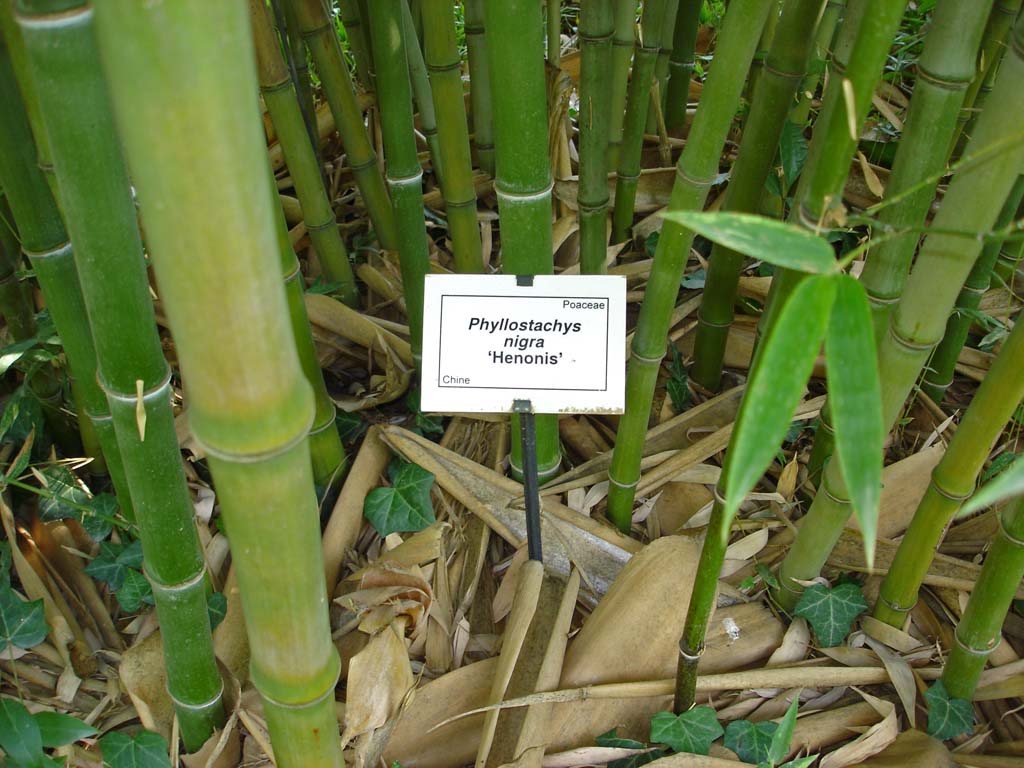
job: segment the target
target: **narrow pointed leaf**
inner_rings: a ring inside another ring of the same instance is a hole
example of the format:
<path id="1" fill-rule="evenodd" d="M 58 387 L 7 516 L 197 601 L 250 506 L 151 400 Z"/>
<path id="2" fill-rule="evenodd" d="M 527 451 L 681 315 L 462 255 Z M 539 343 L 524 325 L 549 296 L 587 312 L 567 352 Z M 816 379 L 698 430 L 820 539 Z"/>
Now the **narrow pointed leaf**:
<path id="1" fill-rule="evenodd" d="M 784 717 L 780 720 L 778 729 L 774 731 L 768 753 L 768 760 L 774 764 L 780 763 L 789 752 L 796 722 L 799 703 L 799 693 L 793 699 Z"/>
<path id="2" fill-rule="evenodd" d="M 790 426 L 793 414 L 802 397 L 824 336 L 835 291 L 835 279 L 824 276 L 813 276 L 802 281 L 795 289 L 779 313 L 776 322 L 764 342 L 745 392 L 728 452 L 725 491 L 727 508 L 724 522 L 728 525 L 743 498 L 754 487 L 774 458 Z"/>
<path id="3" fill-rule="evenodd" d="M 1016 460 L 1013 464 L 1005 469 L 990 482 L 984 486 L 961 508 L 959 515 L 964 516 L 1016 496 L 1024 495 L 1024 455 Z"/>
<path id="4" fill-rule="evenodd" d="M 67 745 L 86 737 L 94 735 L 98 732 L 95 728 L 70 715 L 53 712 L 39 712 L 33 716 L 39 728 L 43 747 L 53 748 Z"/>
<path id="5" fill-rule="evenodd" d="M 30 766 L 38 762 L 42 754 L 42 743 L 38 725 L 25 706 L 17 700 L 0 698 L 0 745 L 10 761 L 18 765 Z"/>
<path id="6" fill-rule="evenodd" d="M 797 226 L 754 214 L 719 212 L 672 211 L 664 214 L 664 218 L 688 228 L 710 240 L 745 255 L 789 269 L 815 274 L 834 273 L 838 267 L 832 247 L 823 239 Z"/>
<path id="7" fill-rule="evenodd" d="M 882 481 L 884 428 L 882 412 L 880 383 L 871 315 L 865 290 L 859 282 L 847 275 L 840 275 L 836 281 L 836 293 L 826 336 L 826 362 L 829 397 L 835 435 L 836 453 L 862 533 L 867 565 L 873 567 L 878 509 Z"/>

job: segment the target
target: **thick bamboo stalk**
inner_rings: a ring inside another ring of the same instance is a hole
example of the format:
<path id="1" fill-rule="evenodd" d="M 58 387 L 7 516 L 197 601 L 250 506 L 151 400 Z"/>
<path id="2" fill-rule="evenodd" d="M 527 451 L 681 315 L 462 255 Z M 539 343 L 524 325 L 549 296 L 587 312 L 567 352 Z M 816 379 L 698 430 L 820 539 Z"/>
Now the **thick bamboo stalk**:
<path id="1" fill-rule="evenodd" d="M 465 29 L 470 79 L 470 103 L 472 116 L 473 140 L 479 168 L 493 177 L 495 170 L 491 88 L 487 50 L 487 42 L 484 12 L 484 0 L 467 0 L 464 4 L 465 20 Z"/>
<path id="2" fill-rule="evenodd" d="M 1024 396 L 1024 323 L 1018 323 L 1002 348 L 960 422 L 942 459 L 932 472 L 930 484 L 918 507 L 882 584 L 874 612 L 876 618 L 901 628 L 908 612 L 917 601 L 918 591 L 947 526 L 962 504 L 970 495 L 992 447 Z"/>
<path id="3" fill-rule="evenodd" d="M 122 515 L 129 519 L 134 519 L 129 488 L 124 474 L 107 400 L 96 379 L 96 355 L 70 243 L 48 181 L 36 161 L 37 153 L 29 123 L 5 46 L 0 47 L 0 103 L 5 105 L 0 111 L 0 179 L 20 235 L 22 250 L 32 265 L 63 347 L 73 381 L 79 392 L 79 428 L 87 455 L 96 457 L 103 456 L 117 495 Z M 93 431 L 86 428 L 85 423 L 92 423 Z"/>
<path id="4" fill-rule="evenodd" d="M 632 223 L 637 185 L 639 179 L 644 130 L 656 58 L 660 47 L 660 38 L 667 0 L 650 0 L 644 4 L 640 35 L 635 48 L 632 71 L 628 89 L 621 141 L 618 151 L 617 175 L 612 222 L 612 243 L 622 242 L 628 238 Z"/>
<path id="5" fill-rule="evenodd" d="M 34 311 L 27 285 L 21 281 L 17 273 L 21 264 L 21 251 L 5 199 L 0 201 L 0 311 L 15 342 L 29 338 L 35 334 L 36 330 Z"/>
<path id="6" fill-rule="evenodd" d="M 657 110 L 661 110 L 663 116 L 666 102 L 666 92 L 670 69 L 670 56 L 674 47 L 674 35 L 680 0 L 667 0 L 663 20 L 663 28 L 660 41 L 660 46 L 655 63 L 653 84 L 658 87 L 652 89 L 651 100 L 648 106 L 647 119 L 645 129 L 646 133 L 658 134 Z M 657 104 L 654 100 L 656 94 L 658 99 Z"/>
<path id="7" fill-rule="evenodd" d="M 668 81 L 665 90 L 665 122 L 668 131 L 679 131 L 685 126 L 690 86 L 695 64 L 695 45 L 703 0 L 681 0 L 675 18 L 672 47 L 668 65 Z"/>
<path id="8" fill-rule="evenodd" d="M 257 69 L 261 93 L 273 121 L 302 210 L 306 228 L 315 249 L 324 277 L 330 281 L 340 283 L 339 292 L 344 301 L 351 306 L 358 306 L 359 296 L 351 266 L 323 180 L 320 167 L 306 131 L 295 88 L 282 57 L 265 0 L 248 0 L 257 58 Z"/>
<path id="9" fill-rule="evenodd" d="M 337 409 L 328 392 L 311 332 L 304 299 L 304 284 L 299 262 L 291 243 L 282 205 L 274 203 L 277 242 L 291 326 L 302 371 L 313 389 L 315 408 L 314 418 L 309 430 L 309 441 L 314 480 L 318 498 L 322 499 L 328 496 L 343 473 L 346 465 L 346 456 L 336 424 Z M 272 173 L 269 178 L 276 200 L 276 190 Z"/>
<path id="10" fill-rule="evenodd" d="M 622 140 L 627 92 L 636 38 L 636 3 L 632 0 L 614 0 L 614 29 L 612 51 L 611 90 L 609 111 L 608 168 L 617 168 Z"/>
<path id="11" fill-rule="evenodd" d="M 941 340 L 948 317 L 960 289 L 982 248 L 982 241 L 976 235 L 990 231 L 1024 163 L 1024 147 L 1017 138 L 1018 126 L 1024 118 L 1024 90 L 1018 87 L 1024 72 L 1024 22 L 1018 23 L 994 95 L 1000 108 L 986 111 L 968 145 L 968 157 L 977 158 L 963 167 L 954 175 L 932 227 L 937 231 L 925 239 L 898 305 L 891 314 L 888 333 L 881 339 L 878 354 L 882 393 L 883 423 L 891 429 L 933 347 Z M 849 499 L 836 461 L 825 465 L 823 482 L 780 569 L 781 589 L 776 596 L 784 608 L 791 609 L 802 591 L 798 581 L 816 577 L 839 537 L 850 513 Z M 956 235 L 951 232 L 972 233 L 976 236 Z"/>
<path id="12" fill-rule="evenodd" d="M 469 140 L 462 85 L 460 59 L 456 45 L 453 6 L 448 0 L 422 0 L 425 59 L 429 71 L 442 159 L 442 191 L 444 196 L 456 270 L 462 273 L 474 273 L 483 271 L 482 248 L 476 208 L 477 199 L 473 179 Z"/>
<path id="13" fill-rule="evenodd" d="M 1016 240 L 1009 242 L 996 239 L 986 242 L 959 295 L 953 312 L 948 320 L 943 339 L 935 349 L 925 371 L 921 384 L 922 388 L 934 402 L 941 403 L 946 390 L 953 381 L 955 367 L 974 320 L 973 311 L 978 309 L 982 297 L 990 285 L 994 267 L 1004 252 L 1019 251 L 1024 241 Z M 997 230 L 1003 230 L 1024 215 L 1024 176 L 1020 176 L 1003 206 L 995 226 Z"/>
<path id="14" fill-rule="evenodd" d="M 936 8 L 918 65 L 918 74 L 908 115 L 886 191 L 886 196 L 897 201 L 880 211 L 879 220 L 884 229 L 910 231 L 886 241 L 870 251 L 861 279 L 869 296 L 877 341 L 886 332 L 891 309 L 900 296 L 919 240 L 919 229 L 924 223 L 946 160 L 947 148 L 953 136 L 964 95 L 974 76 L 976 56 L 992 0 L 941 0 Z"/>
<path id="15" fill-rule="evenodd" d="M 312 54 L 320 78 L 324 96 L 328 102 L 346 152 L 348 164 L 352 171 L 380 243 L 385 249 L 394 250 L 396 246 L 395 222 L 382 175 L 378 167 L 376 155 L 369 140 L 362 113 L 357 102 L 351 79 L 335 30 L 321 0 L 287 0 L 293 2 L 303 36 Z"/>
<path id="16" fill-rule="evenodd" d="M 346 33 L 349 45 L 355 64 L 355 71 L 357 80 L 364 90 L 374 90 L 376 86 L 369 37 L 358 0 L 340 0 L 338 4 L 339 16 Z"/>
<path id="17" fill-rule="evenodd" d="M 295 83 L 300 106 L 310 134 L 310 139 L 319 163 L 321 162 L 319 139 L 316 132 L 316 113 L 310 73 L 308 49 L 302 36 L 294 4 L 285 0 L 272 0 L 275 16 L 280 12 L 284 18 L 284 30 L 278 29 L 279 34 L 288 42 L 289 49 L 295 68 Z"/>
<path id="18" fill-rule="evenodd" d="M 263 0 L 249 0 L 249 11 L 256 48 L 256 62 L 260 92 L 276 131 L 298 196 L 307 231 L 326 279 L 341 284 L 338 290 L 347 305 L 358 306 L 359 294 L 334 212 L 302 118 L 298 98 L 272 27 L 269 12 Z"/>
<path id="19" fill-rule="evenodd" d="M 609 197 L 607 182 L 607 159 L 612 41 L 614 26 L 612 0 L 597 0 L 581 5 L 579 30 L 581 53 L 580 105 L 578 114 L 579 136 L 579 191 L 578 196 L 580 239 L 580 267 L 583 274 L 604 274 L 607 249 L 607 213 Z"/>
<path id="20" fill-rule="evenodd" d="M 501 3 L 485 3 L 486 21 L 489 30 L 488 51 L 492 85 L 496 150 L 495 190 L 498 196 L 502 268 L 506 274 L 543 275 L 553 273 L 551 178 L 548 144 L 547 92 L 544 65 L 543 31 L 533 11 L 535 4 L 530 0 L 509 0 Z M 538 475 L 542 483 L 552 478 L 559 470 L 561 459 L 556 415 L 536 417 Z M 513 474 L 520 477 L 523 465 L 518 417 L 513 417 L 513 429 L 511 462 Z"/>
<path id="21" fill-rule="evenodd" d="M 109 0 L 97 7 L 99 40 L 120 131 L 137 188 L 151 254 L 188 391 L 190 423 L 195 438 L 205 449 L 231 543 L 251 650 L 251 679 L 262 697 L 277 766 L 343 766 L 333 697 L 341 665 L 330 636 L 317 511 L 307 433 L 315 411 L 311 389 L 301 372 L 281 279 L 263 137 L 257 117 L 255 57 L 245 4 L 194 0 L 141 4 L 131 0 Z M 246 371 L 246 386 L 239 386 L 238 371 Z"/>
<path id="22" fill-rule="evenodd" d="M 645 435 L 658 373 L 664 355 L 670 320 L 694 234 L 682 226 L 666 221 L 660 235 L 649 280 L 633 340 L 626 386 L 626 410 L 620 421 L 609 475 L 608 517 L 623 531 L 629 530 Z M 729 7 L 719 36 L 716 63 L 709 73 L 698 110 L 685 147 L 677 165 L 677 173 L 669 205 L 669 210 L 700 210 L 718 173 L 718 161 L 735 114 L 760 31 L 773 0 L 735 0 Z"/>
<path id="23" fill-rule="evenodd" d="M 1024 499 L 1016 499 L 1000 515 L 1000 527 L 986 557 L 982 570 L 963 615 L 955 631 L 955 641 L 943 670 L 942 680 L 950 697 L 971 700 L 988 657 L 1001 641 L 1001 631 L 1008 610 L 1024 575 Z"/>
<path id="24" fill-rule="evenodd" d="M 175 707 L 186 749 L 196 751 L 224 721 L 223 686 L 214 655 L 206 598 L 206 567 L 193 519 L 193 508 L 181 460 L 171 402 L 171 372 L 161 350 L 133 201 L 113 122 L 94 37 L 92 8 L 84 1 L 36 0 L 21 3 L 20 21 L 52 150 L 66 220 L 76 249 L 75 258 L 96 346 L 99 381 L 107 396 L 132 498 L 145 558 L 145 572 L 151 584 L 160 622 L 168 690 Z M 139 404 L 146 414 L 140 422 Z"/>
<path id="25" fill-rule="evenodd" d="M 755 89 L 751 107 L 722 207 L 726 211 L 751 212 L 757 211 L 794 96 L 805 71 L 813 40 L 812 33 L 822 5 L 822 0 L 786 0 L 764 70 Z M 710 258 L 704 295 L 700 308 L 693 363 L 690 373 L 699 384 L 713 392 L 719 389 L 726 341 L 733 318 L 739 278 L 743 262 L 742 254 L 715 244 Z"/>
<path id="26" fill-rule="evenodd" d="M 561 0 L 545 0 L 546 38 L 546 59 L 555 68 L 560 67 L 561 45 Z"/>
<path id="27" fill-rule="evenodd" d="M 432 92 L 426 67 L 408 0 L 402 6 L 403 31 L 406 41 L 411 41 L 406 46 L 410 78 L 415 104 L 419 114 L 421 129 L 427 144 L 435 177 L 443 186 L 440 147 L 435 116 Z"/>
<path id="28" fill-rule="evenodd" d="M 370 7 L 370 28 L 379 92 L 378 100 L 381 116 L 387 179 L 390 189 L 398 231 L 399 257 L 409 326 L 412 355 L 418 366 L 421 355 L 424 277 L 430 267 L 422 197 L 422 170 L 418 160 L 413 130 L 413 117 L 402 12 L 403 0 L 375 0 Z"/>
<path id="29" fill-rule="evenodd" d="M 825 5 L 815 31 L 814 48 L 807 74 L 801 84 L 798 102 L 790 114 L 790 121 L 803 126 L 808 120 L 814 96 L 818 86 L 830 61 L 833 43 L 846 0 L 828 0 Z"/>

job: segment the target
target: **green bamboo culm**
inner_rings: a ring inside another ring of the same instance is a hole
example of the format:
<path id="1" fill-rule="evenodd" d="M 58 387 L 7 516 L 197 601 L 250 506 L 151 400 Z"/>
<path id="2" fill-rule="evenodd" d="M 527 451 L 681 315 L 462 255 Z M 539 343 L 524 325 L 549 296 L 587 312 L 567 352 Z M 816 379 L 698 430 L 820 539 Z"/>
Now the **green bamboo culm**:
<path id="1" fill-rule="evenodd" d="M 957 299 L 955 308 L 948 321 L 943 339 L 935 349 L 925 371 L 921 384 L 922 389 L 935 403 L 941 403 L 947 389 L 953 381 L 956 363 L 963 348 L 982 297 L 990 285 L 995 265 L 1004 253 L 1019 252 L 1024 240 L 1005 241 L 997 238 L 986 242 Z M 1020 176 L 1003 207 L 995 226 L 997 231 L 1005 230 L 1024 215 L 1024 176 Z"/>
<path id="2" fill-rule="evenodd" d="M 782 0 L 775 0 L 773 8 L 769 13 L 764 25 L 751 66 L 746 88 L 747 100 L 751 101 L 751 95 L 755 90 L 764 68 L 764 64 L 772 45 L 781 10 Z"/>
<path id="3" fill-rule="evenodd" d="M 675 18 L 672 47 L 668 65 L 668 82 L 665 91 L 665 121 L 667 130 L 671 132 L 681 131 L 685 126 L 689 96 L 689 89 L 695 66 L 695 46 L 703 0 L 681 0 Z"/>
<path id="4" fill-rule="evenodd" d="M 15 342 L 27 339 L 36 334 L 34 311 L 29 286 L 19 278 L 18 272 L 21 267 L 21 251 L 16 233 L 13 228 L 13 218 L 10 214 L 5 198 L 0 198 L 0 311 Z"/>
<path id="5" fill-rule="evenodd" d="M 877 341 L 886 333 L 890 311 L 901 295 L 919 239 L 919 228 L 923 226 L 945 163 L 948 145 L 953 136 L 965 92 L 974 76 L 976 55 L 992 0 L 938 0 L 917 67 L 918 73 L 907 118 L 886 191 L 886 198 L 896 201 L 880 210 L 879 221 L 883 230 L 906 231 L 870 250 L 861 278 L 871 305 Z"/>
<path id="6" fill-rule="evenodd" d="M 580 269 L 583 274 L 604 274 L 608 238 L 607 227 L 609 195 L 607 181 L 608 116 L 609 112 L 612 38 L 614 27 L 612 0 L 595 0 L 581 5 L 579 29 L 581 56 L 580 106 L 578 114 L 580 163 L 578 200 L 580 235 Z"/>
<path id="7" fill-rule="evenodd" d="M 21 239 L 21 247 L 32 266 L 63 347 L 73 381 L 78 390 L 79 428 L 87 456 L 103 457 L 117 496 L 121 514 L 129 520 L 134 519 L 130 490 L 123 468 L 107 400 L 96 379 L 96 355 L 70 242 L 48 181 L 37 163 L 37 153 L 29 123 L 5 45 L 0 48 L 0 116 L 0 178 Z"/>
<path id="8" fill-rule="evenodd" d="M 670 57 L 674 44 L 674 33 L 680 0 L 667 0 L 663 20 L 663 31 L 660 37 L 660 46 L 655 63 L 651 97 L 648 107 L 647 120 L 645 129 L 646 133 L 655 134 L 659 133 L 658 118 L 658 112 L 664 115 L 666 93 L 670 70 Z"/>
<path id="9" fill-rule="evenodd" d="M 289 317 L 302 372 L 313 389 L 315 408 L 314 418 L 308 432 L 313 475 L 318 499 L 325 500 L 336 486 L 346 467 L 346 456 L 336 424 L 337 409 L 328 392 L 312 335 L 304 300 L 305 286 L 298 258 L 291 243 L 283 209 L 278 201 L 274 207 L 278 251 L 286 294 Z M 272 170 L 268 178 L 274 200 L 278 199 Z"/>
<path id="10" fill-rule="evenodd" d="M 629 531 L 646 430 L 660 365 L 665 353 L 669 326 L 694 234 L 680 225 L 666 221 L 662 227 L 648 284 L 633 339 L 626 385 L 626 410 L 620 420 L 609 476 L 608 518 L 623 531 Z M 774 0 L 732 0 L 719 33 L 715 64 L 711 67 L 689 137 L 677 165 L 676 177 L 669 204 L 669 210 L 700 210 L 719 171 L 718 161 L 738 107 L 741 93 L 762 26 Z"/>
<path id="11" fill-rule="evenodd" d="M 845 0 L 828 0 L 823 9 L 815 31 L 813 53 L 808 68 L 808 72 L 801 84 L 798 102 L 790 114 L 790 121 L 802 126 L 807 123 L 815 94 L 831 58 L 831 49 L 845 4 Z"/>
<path id="12" fill-rule="evenodd" d="M 636 39 L 636 2 L 632 0 L 614 0 L 614 26 L 612 50 L 610 97 L 608 118 L 608 167 L 617 169 L 623 134 L 625 110 L 631 67 Z"/>
<path id="13" fill-rule="evenodd" d="M 108 400 L 130 490 L 144 552 L 145 572 L 152 588 L 161 629 L 168 691 L 174 704 L 186 750 L 194 753 L 224 722 L 223 685 L 214 654 L 206 597 L 206 567 L 193 519 L 194 514 L 175 431 L 170 369 L 162 353 L 128 178 L 120 152 L 98 56 L 91 6 L 83 0 L 18 0 L 18 14 L 52 150 L 66 220 L 75 248 L 75 258 L 96 346 L 98 378 Z"/>
<path id="14" fill-rule="evenodd" d="M 613 243 L 620 243 L 628 239 L 632 223 L 641 163 L 644 131 L 656 58 L 659 50 L 666 0 L 649 0 L 644 4 L 640 37 L 635 48 L 632 71 L 628 88 L 621 141 L 618 151 L 617 175 L 613 210 L 611 239 Z"/>
<path id="15" fill-rule="evenodd" d="M 482 246 L 477 216 L 477 198 L 473 178 L 468 129 L 465 110 L 460 59 L 456 44 L 454 11 L 453 4 L 447 0 L 421 0 L 422 11 L 425 59 L 429 71 L 442 160 L 442 190 L 445 202 L 456 271 L 463 273 L 478 273 L 483 271 Z"/>
<path id="16" fill-rule="evenodd" d="M 316 111 L 308 58 L 308 50 L 303 39 L 294 4 L 285 0 L 271 0 L 276 19 L 279 11 L 284 18 L 284 30 L 278 29 L 283 41 L 287 42 L 290 55 L 295 67 L 295 84 L 300 107 L 310 135 L 310 139 L 319 164 L 321 160 L 319 138 L 316 127 Z"/>
<path id="17" fill-rule="evenodd" d="M 388 250 L 395 250 L 397 238 L 394 217 L 381 172 L 378 168 L 376 154 L 372 147 L 335 29 L 321 0 L 287 0 L 294 3 L 294 8 L 304 38 L 314 60 L 323 92 L 332 113 L 357 185 L 381 246 Z"/>
<path id="18" fill-rule="evenodd" d="M 493 177 L 495 172 L 494 145 L 491 102 L 492 103 L 484 9 L 484 0 L 465 0 L 464 7 L 465 22 L 464 27 L 467 48 L 470 79 L 470 102 L 473 131 L 473 143 L 480 169 Z"/>
<path id="19" fill-rule="evenodd" d="M 312 391 L 301 371 L 287 309 L 274 230 L 273 200 L 267 181 L 265 146 L 258 115 L 255 55 L 245 4 L 181 0 L 171 3 L 138 3 L 133 0 L 110 0 L 96 7 L 99 42 L 118 124 L 146 223 L 147 239 L 188 392 L 191 431 L 206 452 L 231 545 L 251 650 L 250 676 L 262 699 L 277 766 L 343 766 L 333 695 L 341 665 L 330 635 L 317 510 L 307 434 L 315 412 Z M 235 387 L 239 370 L 247 371 L 248 388 Z"/>
<path id="20" fill-rule="evenodd" d="M 290 77 L 273 29 L 269 12 L 264 0 L 248 0 L 256 51 L 260 90 L 275 127 L 290 175 L 298 196 L 306 226 L 325 279 L 339 284 L 338 293 L 349 306 L 358 306 L 359 294 L 347 252 L 339 230 L 335 214 L 324 186 L 319 164 L 306 130 L 294 85 Z"/>
<path id="21" fill-rule="evenodd" d="M 950 697 L 971 700 L 988 657 L 1001 641 L 1003 623 L 1024 575 L 1024 499 L 1015 499 L 1008 504 L 999 517 L 999 529 L 989 550 L 963 615 L 955 631 L 955 640 L 943 669 L 942 680 Z"/>
<path id="22" fill-rule="evenodd" d="M 498 197 L 502 271 L 507 274 L 526 275 L 549 275 L 553 273 L 551 175 L 548 148 L 548 121 L 544 63 L 543 30 L 535 13 L 533 0 L 509 0 L 499 3 L 485 3 L 487 29 L 492 30 L 488 43 L 489 64 L 492 80 L 496 159 L 495 191 Z M 542 484 L 559 472 L 561 458 L 556 415 L 536 416 L 538 476 Z M 511 461 L 513 476 L 520 476 L 523 468 L 518 417 L 514 417 Z"/>
<path id="23" fill-rule="evenodd" d="M 561 5 L 560 0 L 545 0 L 546 28 L 546 59 L 554 67 L 560 67 L 561 49 Z"/>
<path id="24" fill-rule="evenodd" d="M 339 17 L 346 32 L 349 46 L 355 63 L 355 71 L 357 80 L 364 90 L 375 90 L 375 78 L 369 36 L 361 14 L 360 3 L 356 0 L 338 0 Z"/>
<path id="25" fill-rule="evenodd" d="M 1022 7 L 1022 0 L 996 0 L 989 14 L 977 60 L 976 72 L 966 92 L 960 112 L 957 119 L 957 125 L 950 147 L 950 159 L 955 160 L 961 156 L 970 133 L 970 127 L 981 108 L 998 72 L 999 63 L 1005 53 L 1010 30 Z"/>
<path id="26" fill-rule="evenodd" d="M 960 422 L 943 457 L 933 470 L 930 483 L 902 540 L 881 587 L 874 611 L 875 618 L 901 628 L 909 611 L 917 601 L 918 591 L 947 526 L 962 504 L 974 491 L 976 481 L 994 444 L 1024 396 L 1024 376 L 1019 375 L 1024 368 L 1024 323 L 1018 323 L 1004 344 Z"/>
<path id="27" fill-rule="evenodd" d="M 413 130 L 413 116 L 402 13 L 403 0 L 374 0 L 370 7 L 370 28 L 376 75 L 379 86 L 379 100 L 387 175 L 398 231 L 399 258 L 409 325 L 412 354 L 418 367 L 422 351 L 423 301 L 424 278 L 429 268 L 429 256 L 422 198 L 422 171 L 417 154 Z"/>
<path id="28" fill-rule="evenodd" d="M 775 155 L 795 94 L 805 71 L 813 40 L 812 33 L 822 5 L 821 0 L 786 0 L 763 71 L 755 89 L 751 109 L 744 128 L 740 147 L 722 205 L 722 210 L 752 213 L 757 212 L 766 180 L 771 171 Z M 699 384 L 710 391 L 719 391 L 726 343 L 733 317 L 743 259 L 742 254 L 716 244 L 710 257 L 695 343 L 694 360 L 690 373 Z"/>
<path id="29" fill-rule="evenodd" d="M 432 92 L 426 67 L 408 0 L 404 0 L 402 9 L 403 33 L 406 41 L 411 41 L 406 47 L 410 79 L 416 107 L 419 114 L 420 128 L 425 138 L 428 148 L 435 179 L 443 186 L 440 143 L 439 143 Z"/>
<path id="30" fill-rule="evenodd" d="M 883 422 L 888 430 L 894 423 L 934 346 L 941 340 L 948 318 L 958 294 L 982 248 L 981 235 L 990 231 L 1024 163 L 1024 142 L 1020 142 L 1019 127 L 1024 120 L 1024 89 L 1018 88 L 1024 73 L 1024 22 L 1018 22 L 993 95 L 993 109 L 985 110 L 970 141 L 965 161 L 953 177 L 932 227 L 936 230 L 925 239 L 898 304 L 890 315 L 890 328 L 879 344 L 878 354 L 882 396 Z M 837 461 L 825 465 L 822 484 L 780 569 L 776 600 L 789 611 L 803 590 L 798 581 L 815 578 L 835 545 L 849 516 L 850 506 Z"/>

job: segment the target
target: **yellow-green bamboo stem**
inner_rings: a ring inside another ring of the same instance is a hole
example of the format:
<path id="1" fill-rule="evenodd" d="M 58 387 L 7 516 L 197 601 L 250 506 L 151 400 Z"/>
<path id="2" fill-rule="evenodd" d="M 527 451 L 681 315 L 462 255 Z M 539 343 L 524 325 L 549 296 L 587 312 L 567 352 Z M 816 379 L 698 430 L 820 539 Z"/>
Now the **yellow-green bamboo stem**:
<path id="1" fill-rule="evenodd" d="M 205 449 L 232 549 L 251 651 L 250 677 L 262 698 L 277 766 L 343 766 L 333 695 L 341 665 L 330 635 L 317 510 L 307 434 L 314 415 L 313 393 L 301 370 L 282 286 L 263 136 L 258 119 L 255 55 L 245 3 L 196 0 L 141 4 L 131 0 L 108 0 L 97 7 L 99 40 L 119 127 L 139 197 L 150 250 L 185 381 L 192 434 Z"/>
<path id="2" fill-rule="evenodd" d="M 825 5 L 815 31 L 814 48 L 811 62 L 808 67 L 808 73 L 801 84 L 798 102 L 790 114 L 790 121 L 803 126 L 808 120 L 814 96 L 829 64 L 833 43 L 846 0 L 829 0 Z"/>
<path id="3" fill-rule="evenodd" d="M 356 78 L 364 90 L 373 90 L 375 86 L 372 57 L 370 51 L 370 42 L 358 0 L 339 0 L 338 5 L 340 19 L 343 25 L 348 39 L 348 43 L 355 63 Z"/>
<path id="4" fill-rule="evenodd" d="M 487 50 L 487 41 L 484 14 L 484 0 L 466 0 L 464 4 L 465 21 L 464 30 L 466 38 L 470 79 L 470 104 L 472 116 L 473 136 L 473 143 L 480 169 L 493 177 L 495 170 L 491 88 Z"/>
<path id="5" fill-rule="evenodd" d="M 614 0 L 614 29 L 612 49 L 611 92 L 608 119 L 608 168 L 617 168 L 622 140 L 629 78 L 636 38 L 636 4 L 634 0 Z"/>
<path id="6" fill-rule="evenodd" d="M 403 33 L 407 41 L 406 50 L 411 83 L 415 104 L 419 114 L 420 128 L 425 138 L 430 155 L 434 176 L 443 188 L 443 174 L 441 152 L 434 109 L 433 98 L 427 70 L 411 10 L 406 0 L 402 8 Z"/>

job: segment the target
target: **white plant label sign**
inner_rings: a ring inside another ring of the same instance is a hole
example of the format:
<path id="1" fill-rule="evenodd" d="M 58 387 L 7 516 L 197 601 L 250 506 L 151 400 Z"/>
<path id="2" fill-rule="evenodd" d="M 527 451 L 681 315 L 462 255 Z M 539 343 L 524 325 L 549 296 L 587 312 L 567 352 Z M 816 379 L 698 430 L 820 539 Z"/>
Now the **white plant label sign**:
<path id="1" fill-rule="evenodd" d="M 622 412 L 624 405 L 626 280 L 620 276 L 535 276 L 531 285 L 520 285 L 520 279 L 511 275 L 427 275 L 425 283 L 421 408 L 429 412 L 509 412 L 515 399 L 530 400 L 535 413 Z"/>

